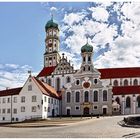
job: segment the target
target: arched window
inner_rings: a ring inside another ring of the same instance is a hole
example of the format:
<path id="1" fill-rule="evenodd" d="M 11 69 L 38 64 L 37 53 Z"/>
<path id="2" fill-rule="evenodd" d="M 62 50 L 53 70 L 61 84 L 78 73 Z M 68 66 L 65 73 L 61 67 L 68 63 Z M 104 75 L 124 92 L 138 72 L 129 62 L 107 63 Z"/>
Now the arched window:
<path id="1" fill-rule="evenodd" d="M 88 71 L 90 71 L 90 66 L 88 66 Z"/>
<path id="2" fill-rule="evenodd" d="M 138 85 L 138 80 L 136 78 L 133 83 L 133 85 L 136 85 L 134 86 Z"/>
<path id="3" fill-rule="evenodd" d="M 118 86 L 118 81 L 116 80 L 114 80 L 113 84 L 114 86 Z"/>
<path id="4" fill-rule="evenodd" d="M 93 100 L 94 102 L 98 102 L 98 91 L 94 91 L 94 93 L 93 98 L 94 96 Z"/>
<path id="5" fill-rule="evenodd" d="M 56 87 L 57 91 L 60 91 L 60 78 L 57 78 L 56 81 Z"/>
<path id="6" fill-rule="evenodd" d="M 83 57 L 83 62 L 85 62 L 85 57 Z"/>
<path id="7" fill-rule="evenodd" d="M 140 107 L 140 96 L 138 96 L 137 99 L 137 106 Z"/>
<path id="8" fill-rule="evenodd" d="M 128 86 L 128 80 L 126 78 L 124 81 L 124 86 Z"/>
<path id="9" fill-rule="evenodd" d="M 80 80 L 76 80 L 76 85 L 79 85 L 80 84 Z"/>
<path id="10" fill-rule="evenodd" d="M 80 92 L 78 90 L 75 94 L 75 102 L 80 102 Z"/>
<path id="11" fill-rule="evenodd" d="M 48 81 L 48 85 L 52 86 L 51 85 L 51 79 L 49 77 Z"/>
<path id="12" fill-rule="evenodd" d="M 66 83 L 70 83 L 71 81 L 70 77 L 68 76 L 66 79 Z"/>
<path id="13" fill-rule="evenodd" d="M 130 97 L 127 97 L 126 100 L 126 108 L 130 108 L 131 106 L 131 101 Z"/>
<path id="14" fill-rule="evenodd" d="M 118 97 L 115 99 L 118 104 L 120 104 L 120 98 Z"/>
<path id="15" fill-rule="evenodd" d="M 71 99 L 71 93 L 69 92 L 67 92 L 67 96 L 66 100 L 67 98 L 67 103 L 70 103 Z"/>
<path id="16" fill-rule="evenodd" d="M 107 91 L 105 89 L 103 92 L 103 101 L 107 101 Z"/>
<path id="17" fill-rule="evenodd" d="M 91 57 L 89 55 L 88 57 L 88 61 L 90 62 L 91 61 Z"/>
<path id="18" fill-rule="evenodd" d="M 83 71 L 85 71 L 85 67 L 83 67 Z"/>
<path id="19" fill-rule="evenodd" d="M 89 101 L 89 92 L 87 91 L 85 91 L 84 97 L 84 101 L 87 102 Z"/>

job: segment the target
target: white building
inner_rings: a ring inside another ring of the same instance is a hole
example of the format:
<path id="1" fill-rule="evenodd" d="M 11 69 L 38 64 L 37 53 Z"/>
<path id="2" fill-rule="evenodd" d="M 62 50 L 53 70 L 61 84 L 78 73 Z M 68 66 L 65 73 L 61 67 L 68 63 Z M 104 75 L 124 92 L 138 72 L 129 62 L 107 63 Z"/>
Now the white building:
<path id="1" fill-rule="evenodd" d="M 20 122 L 29 119 L 45 119 L 49 117 L 50 116 L 57 116 L 59 113 L 59 96 L 55 90 L 54 88 L 43 82 L 34 77 L 30 76 L 29 76 L 28 80 L 27 80 L 22 88 L 9 89 L 1 91 L 0 92 L 0 122 L 15 122 L 19 121 Z"/>

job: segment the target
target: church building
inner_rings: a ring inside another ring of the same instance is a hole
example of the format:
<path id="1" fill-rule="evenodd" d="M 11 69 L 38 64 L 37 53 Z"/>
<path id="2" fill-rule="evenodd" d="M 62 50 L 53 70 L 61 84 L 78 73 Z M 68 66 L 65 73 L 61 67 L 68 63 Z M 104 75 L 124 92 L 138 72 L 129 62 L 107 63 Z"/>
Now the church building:
<path id="1" fill-rule="evenodd" d="M 82 60 L 80 68 L 75 70 L 74 67 L 63 53 L 61 57 L 59 53 L 60 45 L 59 26 L 52 17 L 46 24 L 45 29 L 46 34 L 45 41 L 44 66 L 37 76 L 35 78 L 30 74 L 28 78 L 23 87 L 8 89 L 0 91 L 0 122 L 19 122 L 24 121 L 30 119 L 45 119 L 49 117 L 60 116 L 72 116 L 107 115 L 111 115 L 140 114 L 140 67 L 120 68 L 110 68 L 98 69 L 94 67 L 93 54 L 94 56 L 94 46 L 92 46 L 87 42 L 81 46 L 77 46 L 81 48 L 81 56 Z"/>

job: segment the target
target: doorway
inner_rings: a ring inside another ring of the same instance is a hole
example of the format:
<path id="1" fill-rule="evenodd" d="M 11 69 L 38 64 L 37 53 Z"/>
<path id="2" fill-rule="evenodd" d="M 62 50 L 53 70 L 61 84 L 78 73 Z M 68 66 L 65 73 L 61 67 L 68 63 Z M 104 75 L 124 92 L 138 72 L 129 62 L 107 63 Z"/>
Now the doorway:
<path id="1" fill-rule="evenodd" d="M 106 115 L 107 113 L 107 108 L 103 108 L 103 115 Z"/>
<path id="2" fill-rule="evenodd" d="M 85 107 L 84 110 L 84 115 L 89 115 L 89 107 Z"/>
<path id="3" fill-rule="evenodd" d="M 67 116 L 70 116 L 70 109 L 67 109 Z"/>

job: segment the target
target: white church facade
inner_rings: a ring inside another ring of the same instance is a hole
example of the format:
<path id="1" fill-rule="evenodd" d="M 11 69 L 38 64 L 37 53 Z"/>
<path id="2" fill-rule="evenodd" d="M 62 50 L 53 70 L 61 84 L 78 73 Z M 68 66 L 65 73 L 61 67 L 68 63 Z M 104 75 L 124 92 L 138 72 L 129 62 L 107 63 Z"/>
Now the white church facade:
<path id="1" fill-rule="evenodd" d="M 58 24 L 52 19 L 47 22 L 45 29 L 46 33 L 45 44 L 44 63 L 44 67 L 36 77 L 30 75 L 23 87 L 11 89 L 0 91 L 0 122 L 13 122 L 22 121 L 30 119 L 35 119 L 39 118 L 44 119 L 55 116 L 74 116 L 103 115 L 136 114 L 140 114 L 140 67 L 134 68 L 114 68 L 96 69 L 93 65 L 93 60 L 92 60 L 94 53 L 93 46 L 87 43 L 81 47 L 81 54 L 82 60 L 80 69 L 76 70 L 75 71 L 74 67 L 64 54 L 60 57 L 59 51 L 60 45 L 59 28 Z"/>

